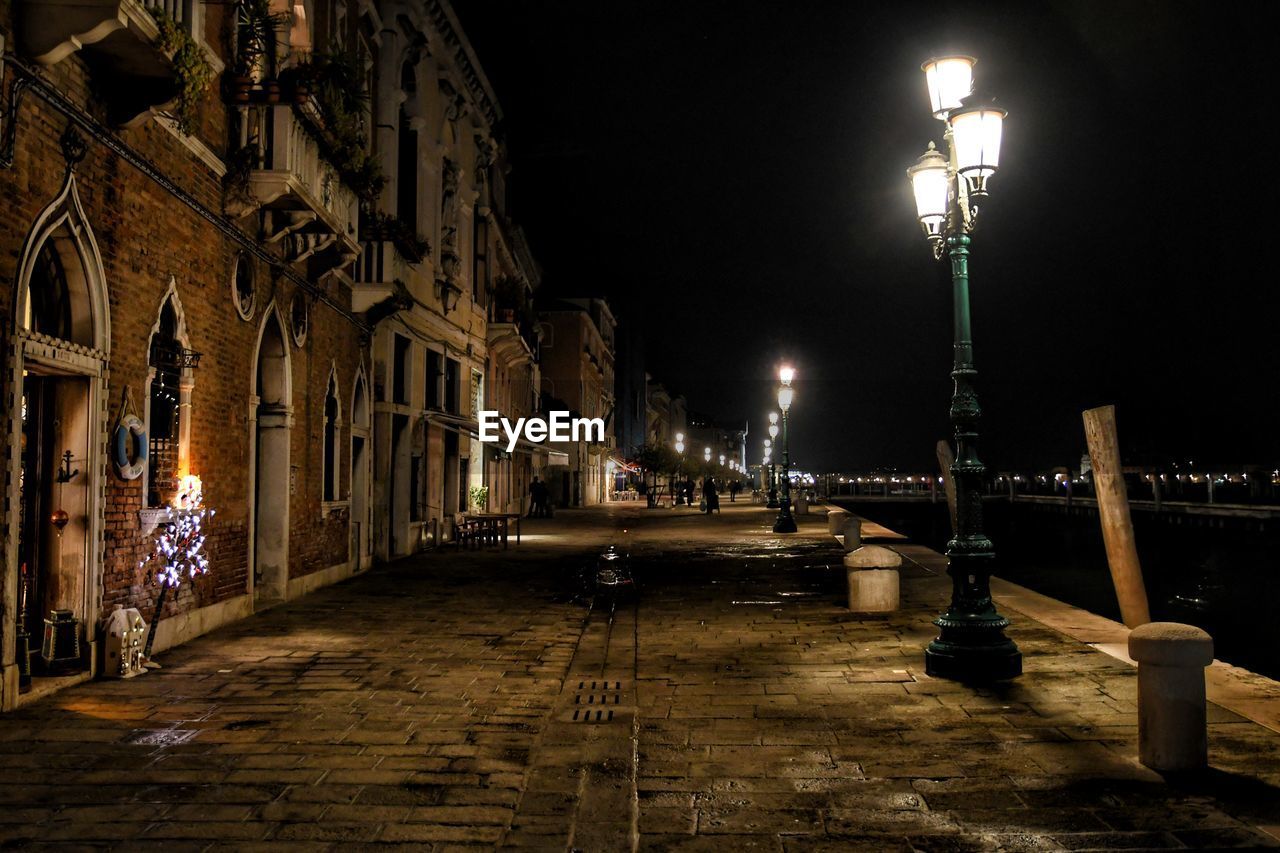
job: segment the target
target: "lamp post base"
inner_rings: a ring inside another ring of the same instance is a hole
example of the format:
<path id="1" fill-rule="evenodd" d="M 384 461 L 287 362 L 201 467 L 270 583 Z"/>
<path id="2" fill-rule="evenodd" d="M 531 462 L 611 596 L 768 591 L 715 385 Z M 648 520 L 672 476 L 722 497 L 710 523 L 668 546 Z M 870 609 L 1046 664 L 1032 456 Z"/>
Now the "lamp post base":
<path id="1" fill-rule="evenodd" d="M 773 527 L 773 532 L 778 533 L 793 533 L 797 532 L 797 526 L 792 516 L 788 515 L 779 515 Z"/>
<path id="2" fill-rule="evenodd" d="M 941 636 L 930 643 L 925 652 L 926 675 L 966 683 L 987 683 L 1014 679 L 1022 674 L 1022 656 L 1015 643 L 997 631 L 994 636 L 984 641 L 976 637 L 967 637 L 963 643 L 954 642 Z"/>

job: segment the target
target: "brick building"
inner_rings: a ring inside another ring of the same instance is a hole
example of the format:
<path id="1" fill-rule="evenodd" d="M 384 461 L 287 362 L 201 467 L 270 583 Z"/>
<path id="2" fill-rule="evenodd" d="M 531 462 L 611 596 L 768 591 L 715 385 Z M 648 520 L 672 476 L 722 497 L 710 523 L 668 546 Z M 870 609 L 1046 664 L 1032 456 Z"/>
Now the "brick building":
<path id="1" fill-rule="evenodd" d="M 402 6 L 330 0 L 217 3 L 163 0 L 157 15 L 135 2 L 72 3 L 15 0 L 0 4 L 1 83 L 8 111 L 0 128 L 0 292 L 0 327 L 7 361 L 0 388 L 9 440 L 0 581 L 0 707 L 9 708 L 50 688 L 91 676 L 101 663 L 98 626 L 115 605 L 136 606 L 150 619 L 157 588 L 151 569 L 138 567 L 182 477 L 196 474 L 216 515 L 206 527 L 210 570 L 171 596 L 156 638 L 160 649 L 362 569 L 372 555 L 374 400 L 392 380 L 371 359 L 374 319 L 352 312 L 353 263 L 362 250 L 359 198 L 378 199 L 378 171 L 369 165 L 382 139 L 356 110 L 340 111 L 343 71 L 354 67 L 361 82 Z M 38 648 L 43 618 L 52 610 L 68 610 L 80 622 L 81 661 L 60 678 L 36 675 L 26 691 L 18 649 Z M 452 20 L 443 5 L 404 4 L 411 18 Z M 264 21 L 275 38 L 255 41 Z"/>

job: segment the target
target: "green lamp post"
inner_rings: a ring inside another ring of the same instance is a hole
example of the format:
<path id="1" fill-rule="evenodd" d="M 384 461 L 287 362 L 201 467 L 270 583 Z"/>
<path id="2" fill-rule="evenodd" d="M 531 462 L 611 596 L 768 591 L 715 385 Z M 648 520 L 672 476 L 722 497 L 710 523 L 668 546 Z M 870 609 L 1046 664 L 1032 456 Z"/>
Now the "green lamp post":
<path id="1" fill-rule="evenodd" d="M 792 513 L 790 490 L 788 415 L 793 399 L 794 392 L 790 385 L 796 372 L 790 367 L 782 367 L 779 373 L 781 383 L 777 395 L 778 403 L 782 413 L 782 471 L 780 509 L 773 528 L 774 533 L 793 533 L 798 530 Z"/>
<path id="2" fill-rule="evenodd" d="M 1022 657 L 1015 643 L 1003 634 L 1010 621 L 998 613 L 990 596 L 990 577 L 995 551 L 983 528 L 981 497 L 984 467 L 977 455 L 977 427 L 981 414 L 973 384 L 976 370 L 973 364 L 968 264 L 970 239 L 980 202 L 987 197 L 987 179 L 997 170 L 1003 120 L 1007 111 L 972 96 L 974 59 L 966 56 L 948 56 L 929 60 L 923 66 L 934 116 L 945 123 L 946 158 L 931 144 L 909 173 L 920 223 L 937 259 L 949 256 L 953 286 L 954 332 L 953 393 L 950 410 L 955 440 L 955 458 L 950 470 L 956 493 L 956 530 L 945 551 L 953 587 L 949 609 L 934 621 L 941 631 L 925 650 L 926 672 L 931 676 L 970 682 L 986 682 L 1012 679 L 1022 672 Z"/>

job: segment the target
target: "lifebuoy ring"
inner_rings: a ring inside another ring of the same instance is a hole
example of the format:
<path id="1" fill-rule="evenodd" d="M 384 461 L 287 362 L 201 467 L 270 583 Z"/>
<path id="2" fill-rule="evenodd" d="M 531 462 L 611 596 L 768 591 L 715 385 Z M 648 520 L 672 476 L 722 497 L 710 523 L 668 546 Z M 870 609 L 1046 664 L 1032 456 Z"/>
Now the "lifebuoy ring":
<path id="1" fill-rule="evenodd" d="M 114 462 L 118 475 L 125 480 L 134 480 L 142 475 L 148 456 L 148 439 L 146 427 L 136 415 L 128 414 L 121 417 L 117 425 L 114 436 Z M 136 448 L 136 456 L 131 455 Z"/>

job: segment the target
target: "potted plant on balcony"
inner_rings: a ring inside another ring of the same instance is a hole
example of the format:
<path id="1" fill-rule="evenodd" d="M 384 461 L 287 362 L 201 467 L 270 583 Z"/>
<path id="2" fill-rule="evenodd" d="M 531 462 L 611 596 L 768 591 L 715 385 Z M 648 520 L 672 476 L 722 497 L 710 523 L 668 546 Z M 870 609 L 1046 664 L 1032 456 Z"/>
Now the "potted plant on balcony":
<path id="1" fill-rule="evenodd" d="M 270 101 L 271 91 L 267 83 L 275 86 L 276 101 L 279 95 L 279 86 L 274 79 L 270 80 L 279 30 L 287 23 L 287 14 L 271 12 L 270 0 L 239 0 L 237 7 L 237 49 L 229 83 L 230 96 L 233 101 L 243 103 L 251 100 L 253 87 L 260 82 L 264 84 L 264 93 Z"/>
<path id="2" fill-rule="evenodd" d="M 189 135 L 194 132 L 198 123 L 200 102 L 214 77 L 214 72 L 201 48 L 186 30 L 179 25 L 162 8 L 150 8 L 149 12 L 156 22 L 159 32 L 157 47 L 168 56 L 177 93 L 172 103 L 171 114 L 180 132 Z"/>
<path id="3" fill-rule="evenodd" d="M 296 67 L 297 79 L 306 80 L 314 97 L 312 119 L 318 118 L 317 138 L 326 156 L 338 170 L 343 179 L 360 198 L 366 209 L 380 193 L 387 182 L 378 161 L 369 155 L 366 135 L 368 123 L 368 96 L 363 65 L 345 53 L 313 53 L 311 60 Z"/>
<path id="4" fill-rule="evenodd" d="M 430 242 L 416 232 L 408 223 L 396 216 L 383 213 L 379 211 L 367 212 L 362 210 L 360 218 L 360 235 L 363 240 L 388 240 L 393 244 L 409 264 L 418 264 L 431 254 Z"/>

